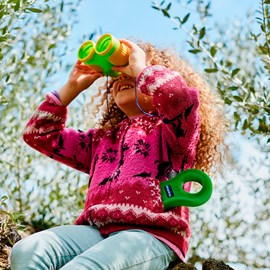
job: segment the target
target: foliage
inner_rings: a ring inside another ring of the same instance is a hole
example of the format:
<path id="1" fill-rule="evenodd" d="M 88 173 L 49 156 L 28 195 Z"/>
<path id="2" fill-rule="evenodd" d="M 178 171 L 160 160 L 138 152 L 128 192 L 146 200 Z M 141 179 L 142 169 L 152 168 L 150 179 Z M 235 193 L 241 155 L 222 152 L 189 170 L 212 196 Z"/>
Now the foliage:
<path id="1" fill-rule="evenodd" d="M 8 207 L 5 201 L 8 199 L 7 196 L 2 196 L 0 200 L 0 240 L 1 245 L 6 245 L 13 246 L 15 243 L 20 237 L 16 234 L 16 230 L 20 230 L 25 228 L 23 224 L 21 224 L 22 217 L 20 213 L 11 213 L 8 209 Z M 12 231 L 13 229 L 14 233 L 12 234 L 4 234 L 8 231 Z"/>
<path id="2" fill-rule="evenodd" d="M 0 31 L 1 35 L 0 42 L 0 57 L 1 65 L 0 76 L 1 80 L 0 89 L 1 102 L 0 107 L 1 120 L 0 147 L 1 156 L 0 161 L 0 195 L 7 194 L 9 198 L 8 203 L 12 211 L 24 213 L 24 221 L 30 223 L 41 228 L 46 228 L 55 224 L 66 223 L 74 219 L 75 214 L 82 205 L 84 193 L 83 187 L 79 190 L 78 186 L 83 186 L 82 181 L 86 180 L 83 176 L 58 164 L 51 164 L 48 159 L 28 147 L 22 140 L 22 133 L 29 118 L 44 97 L 46 91 L 53 90 L 49 87 L 55 74 L 62 74 L 60 70 L 65 68 L 61 60 L 61 56 L 65 55 L 70 49 L 65 41 L 71 32 L 72 26 L 76 21 L 77 7 L 81 1 L 31 1 L 7 0 L 0 3 Z M 76 110 L 69 119 L 72 124 L 74 119 L 78 119 L 77 114 L 81 110 Z"/>
<path id="3" fill-rule="evenodd" d="M 173 22 L 175 31 L 180 30 L 186 33 L 190 53 L 204 68 L 205 74 L 226 103 L 228 116 L 231 121 L 231 128 L 239 132 L 248 139 L 256 139 L 255 145 L 261 156 L 249 162 L 250 166 L 236 167 L 237 172 L 227 180 L 218 182 L 215 187 L 215 193 L 211 202 L 211 207 L 193 209 L 191 215 L 193 227 L 192 247 L 189 254 L 189 260 L 193 263 L 212 257 L 226 261 L 241 262 L 254 269 L 265 266 L 269 268 L 269 235 L 263 233 L 263 229 L 269 218 L 269 164 L 269 118 L 270 111 L 269 74 L 269 0 L 265 0 L 259 3 L 257 12 L 248 16 L 246 24 L 211 25 L 211 1 L 195 0 L 176 1 L 180 2 L 187 8 L 195 9 L 195 12 L 176 16 L 172 15 L 173 1 L 153 2 L 152 6 Z M 65 68 L 61 58 L 71 49 L 67 44 L 67 39 L 76 20 L 76 9 L 81 1 L 25 0 L 3 0 L 0 4 L 0 111 L 1 121 L 0 144 L 0 187 L 1 209 L 17 224 L 16 216 L 5 210 L 7 205 L 14 212 L 24 213 L 19 219 L 25 223 L 30 223 L 37 229 L 47 228 L 56 224 L 63 224 L 71 222 L 83 206 L 83 200 L 87 186 L 87 175 L 83 175 L 54 162 L 26 146 L 22 139 L 22 132 L 29 117 L 44 97 L 45 92 L 51 90 L 50 86 L 55 77 L 59 78 Z M 79 128 L 82 113 L 80 100 L 70 107 L 69 124 Z M 200 23 L 195 24 L 191 22 L 195 14 L 200 19 Z M 260 175 L 256 172 L 264 170 L 266 174 Z M 7 193 L 9 200 L 1 196 Z M 246 197 L 239 199 L 244 192 Z M 255 241 L 261 245 L 252 245 Z"/>
<path id="4" fill-rule="evenodd" d="M 41 11 L 30 6 L 36 1 L 12 1 L 4 0 L 6 1 L 1 1 L 0 6 L 0 23 L 1 27 L 0 46 L 0 57 L 1 65 L 3 59 L 6 48 L 11 46 L 12 41 L 16 38 L 14 29 L 16 28 L 16 24 L 20 18 L 22 14 L 30 11 L 35 12 L 39 12 Z M 1 87 L 0 98 L 0 104 L 7 102 L 6 98 L 3 95 L 3 87 Z M 4 80 L 7 82 L 9 81 L 9 77 L 7 73 Z M 2 75 L 1 78 L 3 78 L 4 73 L 3 70 L 0 74 Z"/>
<path id="5" fill-rule="evenodd" d="M 18 232 L 17 230 L 25 227 L 20 224 L 20 217 L 21 216 L 16 213 L 11 213 L 8 209 L 6 202 L 7 198 L 6 196 L 2 196 L 2 198 L 0 198 L 0 269 L 9 269 L 10 260 L 9 259 L 11 250 L 14 244 L 21 239 L 21 237 Z"/>
<path id="6" fill-rule="evenodd" d="M 194 263 L 212 257 L 230 262 L 242 263 L 249 269 L 270 268 L 268 257 L 270 253 L 269 238 L 269 233 L 264 229 L 270 217 L 269 194 L 270 161 L 269 163 L 270 107 L 269 75 L 270 71 L 270 29 L 269 0 L 258 2 L 258 10 L 248 13 L 245 20 L 229 22 L 221 25 L 213 22 L 211 15 L 211 1 L 198 0 L 194 1 L 186 0 L 170 1 L 152 2 L 152 7 L 173 22 L 175 31 L 185 32 L 189 48 L 190 58 L 194 58 L 198 66 L 202 66 L 206 77 L 217 91 L 225 103 L 232 134 L 228 140 L 231 145 L 232 154 L 235 162 L 232 172 L 222 175 L 224 181 L 220 180 L 216 183 L 214 195 L 210 203 L 204 208 L 193 209 L 191 217 L 193 226 L 192 248 L 189 253 L 189 262 Z M 251 160 L 239 153 L 239 140 L 247 140 L 253 154 Z M 183 6 L 186 13 L 174 15 L 174 7 L 177 3 Z"/>
<path id="7" fill-rule="evenodd" d="M 270 27 L 269 0 L 265 0 L 261 2 L 255 16 L 260 28 L 256 29 L 253 21 L 239 26 L 233 24 L 220 27 L 217 33 L 213 34 L 211 29 L 217 29 L 217 27 L 210 24 L 208 19 L 211 17 L 211 1 L 198 0 L 194 1 L 187 0 L 185 4 L 189 7 L 196 8 L 201 20 L 201 25 L 193 24 L 189 30 L 186 26 L 187 22 L 190 21 L 193 14 L 188 13 L 181 18 L 170 14 L 172 7 L 172 1 L 163 1 L 160 3 L 153 2 L 152 7 L 160 11 L 176 25 L 173 29 L 177 30 L 181 29 L 189 35 L 187 41 L 190 47 L 189 52 L 198 56 L 202 61 L 204 70 L 215 83 L 219 92 L 226 104 L 230 105 L 230 110 L 233 115 L 235 128 L 248 132 L 252 135 L 261 134 L 269 137 L 270 133 L 270 94 L 269 89 L 270 59 Z M 235 46 L 239 46 L 237 51 Z"/>

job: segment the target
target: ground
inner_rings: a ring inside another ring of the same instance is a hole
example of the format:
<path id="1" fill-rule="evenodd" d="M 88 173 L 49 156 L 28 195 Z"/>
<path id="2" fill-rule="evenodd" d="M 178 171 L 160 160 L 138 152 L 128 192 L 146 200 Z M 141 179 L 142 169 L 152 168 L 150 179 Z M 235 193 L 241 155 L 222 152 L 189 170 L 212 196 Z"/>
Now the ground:
<path id="1" fill-rule="evenodd" d="M 15 242 L 16 242 L 21 239 L 21 237 L 17 230 L 17 229 L 16 225 L 12 222 L 12 217 L 9 213 L 5 211 L 1 211 L 0 214 L 0 270 L 5 269 L 9 269 L 9 260 L 11 249 Z"/>

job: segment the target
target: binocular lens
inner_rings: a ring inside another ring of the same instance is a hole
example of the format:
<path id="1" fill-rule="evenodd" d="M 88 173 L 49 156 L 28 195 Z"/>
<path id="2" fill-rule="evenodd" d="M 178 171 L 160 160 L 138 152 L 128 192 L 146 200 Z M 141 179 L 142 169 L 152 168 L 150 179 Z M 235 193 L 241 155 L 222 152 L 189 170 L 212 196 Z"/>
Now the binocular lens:
<path id="1" fill-rule="evenodd" d="M 96 48 L 97 53 L 103 54 L 101 53 L 104 52 L 109 49 L 112 45 L 112 40 L 110 36 L 104 36 L 104 37 L 99 39 L 97 43 Z"/>
<path id="2" fill-rule="evenodd" d="M 99 38 L 98 42 L 97 40 L 96 48 L 96 52 L 101 55 L 105 55 L 107 53 L 111 50 L 113 46 L 113 42 L 112 37 L 110 34 L 106 34 Z"/>
<path id="3" fill-rule="evenodd" d="M 84 61 L 86 61 L 90 59 L 93 55 L 95 51 L 94 49 L 94 45 L 92 41 L 86 41 L 80 48 L 78 54 L 78 56 L 79 60 Z"/>

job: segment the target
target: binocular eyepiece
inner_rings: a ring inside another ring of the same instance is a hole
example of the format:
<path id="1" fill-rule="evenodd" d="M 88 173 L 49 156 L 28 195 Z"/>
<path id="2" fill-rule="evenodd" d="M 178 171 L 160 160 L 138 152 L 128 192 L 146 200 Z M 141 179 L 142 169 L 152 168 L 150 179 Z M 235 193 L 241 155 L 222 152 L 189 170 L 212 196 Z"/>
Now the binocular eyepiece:
<path id="1" fill-rule="evenodd" d="M 117 77 L 120 73 L 110 69 L 114 66 L 124 66 L 128 64 L 130 52 L 129 48 L 124 44 L 110 34 L 104 34 L 98 39 L 96 44 L 91 40 L 84 42 L 80 47 L 78 51 L 78 59 L 97 71 L 102 71 L 105 75 L 113 77 Z"/>

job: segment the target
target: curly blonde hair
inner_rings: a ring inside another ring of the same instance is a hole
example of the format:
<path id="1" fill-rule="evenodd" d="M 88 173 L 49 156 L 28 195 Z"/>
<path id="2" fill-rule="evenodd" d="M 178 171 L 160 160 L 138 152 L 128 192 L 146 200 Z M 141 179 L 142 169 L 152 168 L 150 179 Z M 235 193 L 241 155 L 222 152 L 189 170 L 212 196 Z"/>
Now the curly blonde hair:
<path id="1" fill-rule="evenodd" d="M 178 72 L 186 82 L 189 87 L 195 87 L 199 92 L 199 97 L 200 103 L 199 110 L 201 130 L 200 137 L 198 142 L 194 167 L 210 174 L 214 172 L 214 168 L 218 165 L 222 164 L 222 159 L 225 147 L 226 149 L 224 139 L 226 128 L 226 120 L 224 116 L 224 108 L 222 100 L 217 95 L 212 92 L 210 87 L 202 76 L 197 73 L 187 62 L 179 58 L 175 50 L 173 49 L 158 49 L 150 43 L 140 42 L 136 43 L 146 52 L 146 57 L 147 65 L 162 65 L 170 69 Z M 94 119 L 99 111 L 103 111 L 103 115 L 97 127 L 106 129 L 109 127 L 116 125 L 126 117 L 126 116 L 117 106 L 114 102 L 112 95 L 108 95 L 108 100 L 106 100 L 106 89 L 111 90 L 113 83 L 113 79 L 109 78 L 108 80 L 103 86 L 99 87 L 98 92 L 94 97 L 93 95 L 91 101 L 92 105 L 96 97 L 100 97 L 100 102 L 93 107 L 96 107 L 92 111 L 92 115 Z"/>

